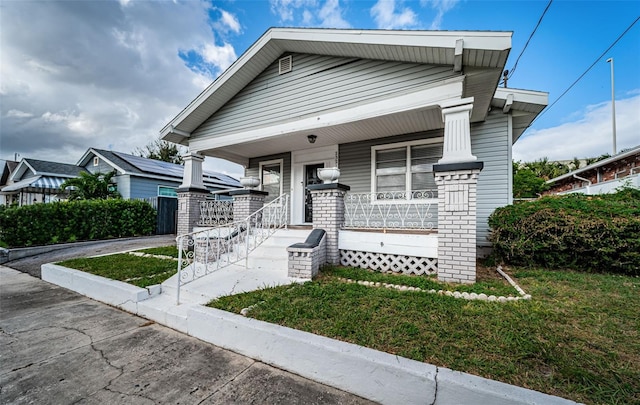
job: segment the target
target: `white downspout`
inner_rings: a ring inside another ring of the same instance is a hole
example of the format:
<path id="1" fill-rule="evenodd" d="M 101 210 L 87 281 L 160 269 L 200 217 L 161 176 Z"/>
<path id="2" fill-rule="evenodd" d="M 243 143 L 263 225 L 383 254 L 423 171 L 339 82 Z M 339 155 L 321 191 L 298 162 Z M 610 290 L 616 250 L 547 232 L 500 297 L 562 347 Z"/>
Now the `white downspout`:
<path id="1" fill-rule="evenodd" d="M 590 187 L 592 184 L 591 180 L 578 176 L 575 174 L 572 175 L 572 176 L 577 179 L 579 180 L 588 182 L 588 185 L 586 187 L 586 194 L 589 195 L 590 195 Z"/>

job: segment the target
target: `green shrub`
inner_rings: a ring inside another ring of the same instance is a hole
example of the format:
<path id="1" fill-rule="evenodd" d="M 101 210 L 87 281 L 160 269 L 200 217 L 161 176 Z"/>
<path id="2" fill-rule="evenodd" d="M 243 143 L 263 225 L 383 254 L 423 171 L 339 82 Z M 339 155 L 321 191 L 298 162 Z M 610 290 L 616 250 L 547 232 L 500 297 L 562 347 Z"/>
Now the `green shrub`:
<path id="1" fill-rule="evenodd" d="M 156 213 L 152 206 L 145 202 L 139 201 L 115 199 L 107 200 L 84 200 L 69 202 L 58 202 L 43 204 L 37 204 L 0 210 L 0 239 L 10 247 L 43 245 L 55 243 L 72 242 L 79 240 L 88 240 L 147 235 L 151 235 L 155 231 Z"/>
<path id="2" fill-rule="evenodd" d="M 609 272 L 640 276 L 640 190 L 626 189 L 614 194 L 589 196 L 578 194 L 545 197 L 535 201 L 521 203 L 497 209 L 489 218 L 489 225 L 492 230 L 490 239 L 493 244 L 494 254 L 498 259 L 514 265 L 529 266 L 539 266 L 547 268 L 569 268 L 592 272 Z"/>

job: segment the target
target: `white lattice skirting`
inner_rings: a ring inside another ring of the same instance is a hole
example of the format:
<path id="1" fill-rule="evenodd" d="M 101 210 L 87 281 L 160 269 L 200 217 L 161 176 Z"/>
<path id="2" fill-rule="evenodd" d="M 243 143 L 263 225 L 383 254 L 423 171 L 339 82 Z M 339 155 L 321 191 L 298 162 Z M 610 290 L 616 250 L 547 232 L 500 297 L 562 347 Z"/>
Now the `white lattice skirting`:
<path id="1" fill-rule="evenodd" d="M 340 249 L 340 261 L 341 265 L 375 270 L 378 271 L 391 271 L 395 273 L 422 275 L 431 275 L 437 273 L 437 259 L 421 257 L 392 254 L 366 252 Z"/>

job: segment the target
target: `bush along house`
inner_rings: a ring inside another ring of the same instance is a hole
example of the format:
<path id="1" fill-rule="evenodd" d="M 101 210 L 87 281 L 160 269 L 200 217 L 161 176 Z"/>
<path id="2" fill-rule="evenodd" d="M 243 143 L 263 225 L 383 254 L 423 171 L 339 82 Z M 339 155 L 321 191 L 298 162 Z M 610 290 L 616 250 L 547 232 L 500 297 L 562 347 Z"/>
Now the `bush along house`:
<path id="1" fill-rule="evenodd" d="M 547 104 L 547 93 L 498 87 L 511 47 L 511 32 L 399 31 L 273 28 L 260 37 L 242 56 L 161 130 L 162 139 L 188 146 L 183 182 L 178 190 L 179 206 L 178 232 L 184 234 L 194 262 L 210 266 L 242 261 L 249 267 L 283 266 L 294 277 L 312 277 L 324 262 L 410 274 L 436 274 L 443 281 L 474 283 L 476 276 L 476 257 L 489 249 L 487 218 L 495 208 L 512 203 L 512 145 Z M 206 196 L 202 181 L 203 156 L 216 156 L 244 165 L 246 178 L 240 179 L 247 188 L 233 192 L 233 223 L 220 223 L 216 231 L 200 232 L 198 202 Z M 299 232 L 282 244 L 283 263 L 264 263 L 259 245 L 292 231 Z M 312 228 L 324 230 L 308 237 Z"/>

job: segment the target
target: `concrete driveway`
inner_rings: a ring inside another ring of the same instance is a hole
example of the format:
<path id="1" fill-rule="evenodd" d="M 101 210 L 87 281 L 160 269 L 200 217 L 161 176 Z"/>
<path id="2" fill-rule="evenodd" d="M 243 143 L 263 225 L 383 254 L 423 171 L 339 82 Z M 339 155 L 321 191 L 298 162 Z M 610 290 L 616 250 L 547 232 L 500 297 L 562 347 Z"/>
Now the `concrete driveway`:
<path id="1" fill-rule="evenodd" d="M 26 274 L 0 266 L 0 403 L 79 404 L 159 404 L 367 404 L 372 403 L 361 398 L 283 371 L 188 336 L 50 284 Z"/>
<path id="2" fill-rule="evenodd" d="M 175 235 L 160 235 L 154 236 L 118 239 L 67 244 L 64 248 L 19 259 L 4 263 L 5 266 L 22 271 L 36 277 L 41 278 L 40 270 L 42 264 L 56 262 L 81 257 L 87 257 L 99 255 L 139 249 L 172 245 L 175 245 Z"/>

